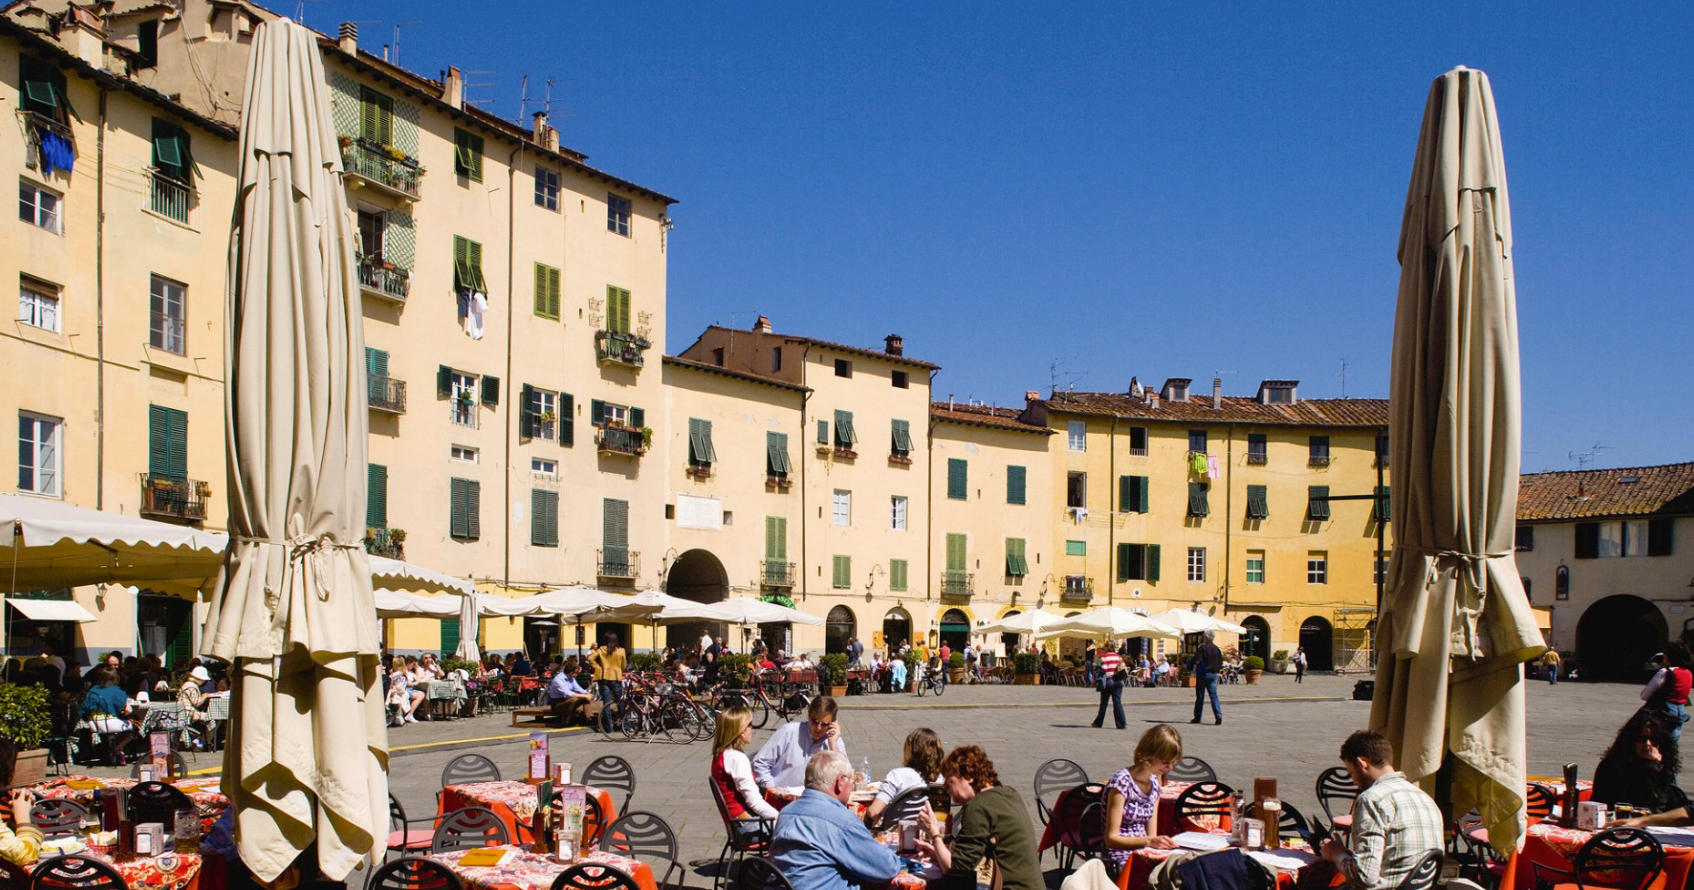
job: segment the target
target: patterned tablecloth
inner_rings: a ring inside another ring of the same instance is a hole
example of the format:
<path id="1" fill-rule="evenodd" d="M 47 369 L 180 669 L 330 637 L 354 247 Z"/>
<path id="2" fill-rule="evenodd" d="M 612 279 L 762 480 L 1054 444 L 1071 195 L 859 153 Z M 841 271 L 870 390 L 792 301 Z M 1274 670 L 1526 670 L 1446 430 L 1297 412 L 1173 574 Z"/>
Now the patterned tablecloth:
<path id="1" fill-rule="evenodd" d="M 1193 825 L 1179 828 L 1176 824 L 1176 799 L 1193 783 L 1181 782 L 1168 782 L 1161 786 L 1161 794 L 1154 829 L 1161 834 L 1172 835 L 1188 828 L 1199 830 L 1210 830 L 1214 828 L 1230 828 L 1230 821 L 1224 817 L 1199 817 L 1191 821 Z M 1062 844 L 1073 846 L 1080 837 L 1080 827 L 1074 818 L 1061 818 L 1057 815 L 1068 811 L 1064 803 L 1065 797 L 1077 790 L 1071 789 L 1060 794 L 1053 806 L 1054 818 L 1050 820 L 1043 833 L 1039 847 L 1043 851 L 1053 846 Z"/>
<path id="2" fill-rule="evenodd" d="M 79 854 L 92 859 L 97 859 L 116 868 L 130 890 L 198 890 L 202 863 L 201 857 L 196 854 L 184 853 L 175 855 L 176 867 L 168 872 L 160 869 L 160 860 L 152 858 L 136 858 L 121 862 L 114 861 L 108 857 L 89 854 Z"/>
<path id="3" fill-rule="evenodd" d="M 576 863 L 561 863 L 546 855 L 522 852 L 512 861 L 504 865 L 483 867 L 464 867 L 457 862 L 469 851 L 455 851 L 430 857 L 448 865 L 462 881 L 466 890 L 549 890 L 556 876 L 573 865 L 582 864 L 618 870 L 630 876 L 642 890 L 658 890 L 651 867 L 637 860 L 599 851 L 583 855 Z"/>
<path id="4" fill-rule="evenodd" d="M 1507 874 L 1511 876 L 1511 886 L 1517 890 L 1531 890 L 1536 884 L 1534 863 L 1569 870 L 1577 852 L 1596 832 L 1562 827 L 1549 820 L 1529 826 L 1523 849 L 1512 856 L 1507 866 Z M 1663 872 L 1647 890 L 1684 890 L 1694 869 L 1694 848 L 1665 844 L 1664 851 Z"/>
<path id="5" fill-rule="evenodd" d="M 135 787 L 137 780 L 129 778 L 96 778 L 85 776 L 68 776 L 54 779 L 28 789 L 38 798 L 68 799 L 88 807 L 92 806 L 95 790 L 106 790 Z M 187 794 L 200 809 L 202 818 L 214 819 L 230 806 L 230 800 L 220 792 L 221 779 L 216 777 L 178 779 L 174 783 L 175 787 Z"/>
<path id="6" fill-rule="evenodd" d="M 1119 874 L 1118 883 L 1119 890 L 1142 890 L 1148 886 L 1151 870 L 1174 854 L 1192 851 L 1144 849 L 1135 850 L 1127 865 Z M 1304 860 L 1321 861 L 1302 841 L 1275 852 Z M 1296 885 L 1298 869 L 1276 867 L 1278 890 L 1290 890 Z"/>
<path id="7" fill-rule="evenodd" d="M 503 780 L 445 786 L 442 790 L 439 813 L 443 814 L 470 806 L 486 807 L 498 815 L 506 826 L 510 837 L 517 843 L 532 843 L 536 839 L 526 826 L 533 823 L 537 804 L 537 787 L 522 781 Z M 598 834 L 616 820 L 618 814 L 610 794 L 600 789 L 588 787 L 589 794 L 597 800 L 602 814 L 602 822 L 588 828 L 588 842 L 598 839 Z"/>

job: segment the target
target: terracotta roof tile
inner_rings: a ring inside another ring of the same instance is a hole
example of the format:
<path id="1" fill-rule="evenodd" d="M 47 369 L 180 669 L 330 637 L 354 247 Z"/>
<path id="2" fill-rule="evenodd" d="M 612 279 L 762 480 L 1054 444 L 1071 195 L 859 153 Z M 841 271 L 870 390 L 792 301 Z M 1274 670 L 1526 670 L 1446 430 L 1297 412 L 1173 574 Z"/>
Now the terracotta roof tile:
<path id="1" fill-rule="evenodd" d="M 1020 419 L 1023 412 L 1017 409 L 994 407 L 983 405 L 949 405 L 944 402 L 932 402 L 930 416 L 936 421 L 951 422 L 997 429 L 1043 435 L 1053 435 L 1056 431 L 1044 425 L 1025 422 Z"/>
<path id="2" fill-rule="evenodd" d="M 1694 515 L 1694 462 L 1645 467 L 1555 472 L 1522 475 L 1520 479 L 1517 518 L 1525 521 L 1617 516 Z"/>
<path id="3" fill-rule="evenodd" d="M 1388 399 L 1304 399 L 1292 404 L 1262 404 L 1252 397 L 1222 397 L 1220 407 L 1214 409 L 1209 395 L 1191 397 L 1189 401 L 1174 401 L 1152 398 L 1139 398 L 1120 393 L 1058 392 L 1044 404 L 1054 412 L 1182 422 L 1228 422 L 1264 425 L 1350 427 L 1386 426 L 1389 422 Z"/>
<path id="4" fill-rule="evenodd" d="M 797 392 L 809 392 L 811 388 L 769 377 L 726 368 L 711 364 L 677 356 L 665 355 L 662 359 L 664 364 L 772 386 Z"/>

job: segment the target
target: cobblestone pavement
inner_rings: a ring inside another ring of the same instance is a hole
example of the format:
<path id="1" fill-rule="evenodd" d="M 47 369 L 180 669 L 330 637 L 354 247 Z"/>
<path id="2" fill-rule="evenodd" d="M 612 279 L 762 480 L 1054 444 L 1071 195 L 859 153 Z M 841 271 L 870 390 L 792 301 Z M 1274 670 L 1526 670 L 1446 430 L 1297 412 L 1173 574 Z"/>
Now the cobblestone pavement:
<path id="1" fill-rule="evenodd" d="M 1225 724 L 1213 725 L 1208 705 L 1204 725 L 1191 726 L 1193 693 L 1187 689 L 1125 690 L 1126 731 L 1090 728 L 1098 696 L 1087 688 L 981 686 L 951 687 L 941 699 L 883 695 L 843 698 L 841 720 L 854 765 L 867 755 L 875 777 L 898 765 L 901 741 L 913 727 L 931 726 L 948 746 L 980 744 L 994 761 L 1003 781 L 1029 798 L 1035 769 L 1048 758 L 1067 757 L 1080 763 L 1097 782 L 1128 763 L 1138 735 L 1153 723 L 1172 723 L 1182 732 L 1186 753 L 1208 760 L 1225 783 L 1248 788 L 1254 776 L 1279 777 L 1283 796 L 1304 812 L 1317 811 L 1312 789 L 1316 774 L 1337 762 L 1338 745 L 1349 732 L 1367 725 L 1369 703 L 1349 700 L 1356 677 L 1312 676 L 1297 685 L 1292 678 L 1266 674 L 1259 685 L 1221 687 Z M 581 729 L 554 731 L 550 744 L 555 760 L 569 760 L 579 770 L 596 757 L 613 753 L 632 762 L 639 778 L 632 808 L 657 812 L 677 829 L 686 861 L 716 857 L 724 836 L 706 784 L 709 743 L 680 744 L 614 741 Z M 1577 762 L 1587 776 L 1617 729 L 1638 705 L 1636 687 L 1606 684 L 1529 684 L 1529 764 L 1531 774 L 1555 774 L 1564 762 Z M 491 757 L 508 776 L 522 776 L 528 736 L 503 712 L 474 718 L 412 725 L 392 731 L 391 786 L 411 816 L 434 812 L 442 767 L 455 755 L 473 751 Z M 215 773 L 216 755 L 200 754 L 189 769 Z M 766 730 L 759 732 L 749 753 L 763 743 L 779 719 L 774 715 Z"/>

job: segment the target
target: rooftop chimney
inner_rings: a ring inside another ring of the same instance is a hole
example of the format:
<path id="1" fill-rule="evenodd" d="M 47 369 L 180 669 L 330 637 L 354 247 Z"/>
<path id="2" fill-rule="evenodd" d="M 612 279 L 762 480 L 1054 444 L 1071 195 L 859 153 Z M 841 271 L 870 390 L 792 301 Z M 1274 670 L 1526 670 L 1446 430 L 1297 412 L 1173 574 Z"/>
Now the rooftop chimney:
<path id="1" fill-rule="evenodd" d="M 356 22 L 342 22 L 339 27 L 338 47 L 343 51 L 356 56 L 357 50 L 358 26 Z"/>
<path id="2" fill-rule="evenodd" d="M 897 334 L 890 334 L 885 339 L 885 351 L 887 355 L 899 356 L 903 356 L 903 338 Z"/>
<path id="3" fill-rule="evenodd" d="M 545 144 L 545 134 L 548 129 L 547 120 L 547 112 L 543 110 L 534 113 L 532 117 L 532 138 L 536 143 Z"/>
<path id="4" fill-rule="evenodd" d="M 1213 410 L 1217 410 L 1221 408 L 1221 377 L 1215 377 L 1213 382 L 1212 405 Z"/>
<path id="5" fill-rule="evenodd" d="M 769 317 L 764 315 L 759 315 L 753 327 L 753 331 L 767 334 L 772 333 L 772 326 Z"/>
<path id="6" fill-rule="evenodd" d="M 446 71 L 443 78 L 443 101 L 455 108 L 462 109 L 463 105 L 462 97 L 463 85 L 463 79 L 460 69 L 450 66 Z"/>
<path id="7" fill-rule="evenodd" d="M 1030 402 L 1039 401 L 1040 397 L 1038 391 L 1026 391 L 1025 396 L 1026 402 Z"/>

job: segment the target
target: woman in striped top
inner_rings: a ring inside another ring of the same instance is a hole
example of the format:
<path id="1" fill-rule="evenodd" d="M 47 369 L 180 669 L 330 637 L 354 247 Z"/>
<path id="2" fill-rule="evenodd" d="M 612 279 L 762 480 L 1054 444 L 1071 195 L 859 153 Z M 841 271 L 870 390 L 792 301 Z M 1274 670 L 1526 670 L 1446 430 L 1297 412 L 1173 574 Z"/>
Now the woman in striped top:
<path id="1" fill-rule="evenodd" d="M 1120 730 L 1126 729 L 1126 720 L 1121 701 L 1122 690 L 1127 678 L 1123 660 L 1116 650 L 1105 645 L 1099 649 L 1096 686 L 1100 696 L 1099 709 L 1092 724 L 1093 728 L 1102 728 L 1108 701 L 1113 705 L 1116 727 Z"/>

